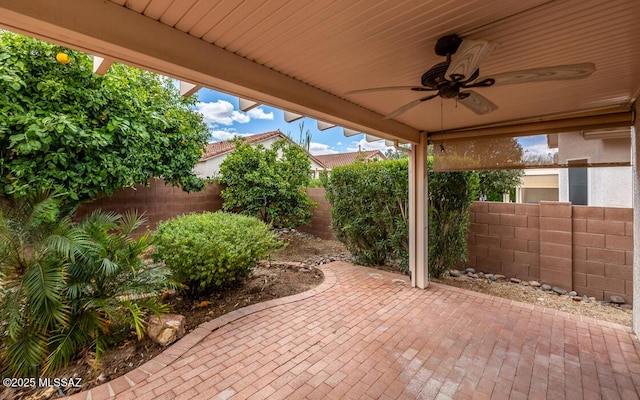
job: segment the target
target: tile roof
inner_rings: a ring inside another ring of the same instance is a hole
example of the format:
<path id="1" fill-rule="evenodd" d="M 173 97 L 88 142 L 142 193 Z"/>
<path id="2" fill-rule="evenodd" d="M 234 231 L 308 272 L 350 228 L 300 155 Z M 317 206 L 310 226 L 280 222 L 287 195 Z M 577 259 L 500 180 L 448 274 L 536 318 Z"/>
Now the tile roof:
<path id="1" fill-rule="evenodd" d="M 383 153 L 379 150 L 373 150 L 369 151 L 365 151 L 346 153 L 342 153 L 322 155 L 316 155 L 315 157 L 323 163 L 327 168 L 332 169 L 338 166 L 347 165 L 355 162 L 359 155 L 361 158 L 363 154 L 366 159 L 371 159 L 374 155 L 378 155 L 382 160 L 386 159 Z"/>
<path id="2" fill-rule="evenodd" d="M 233 151 L 235 148 L 235 144 L 233 140 L 227 140 L 227 141 L 208 143 L 200 160 L 202 162 L 219 155 Z M 244 136 L 237 136 L 249 143 L 258 143 L 270 138 L 278 136 L 283 139 L 292 140 L 279 130 L 259 134 Z M 310 159 L 314 161 L 322 167 L 326 168 L 323 162 L 316 157 L 307 152 Z"/>
<path id="3" fill-rule="evenodd" d="M 232 139 L 227 141 L 217 142 L 207 144 L 205 151 L 202 156 L 200 162 L 205 160 L 224 153 L 229 152 L 235 149 L 235 145 Z M 281 136 L 284 138 L 288 138 L 281 131 L 277 130 L 259 134 L 247 136 L 237 136 L 244 139 L 249 143 L 255 143 L 260 142 L 269 138 L 277 136 Z"/>

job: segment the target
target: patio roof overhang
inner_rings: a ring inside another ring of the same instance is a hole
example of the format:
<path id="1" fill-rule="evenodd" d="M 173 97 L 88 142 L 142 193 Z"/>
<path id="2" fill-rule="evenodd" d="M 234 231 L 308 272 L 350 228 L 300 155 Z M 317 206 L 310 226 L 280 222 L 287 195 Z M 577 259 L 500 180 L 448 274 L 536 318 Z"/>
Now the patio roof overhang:
<path id="1" fill-rule="evenodd" d="M 463 129 L 470 133 L 477 127 L 516 125 L 533 118 L 563 119 L 576 113 L 586 117 L 601 114 L 603 110 L 630 111 L 640 92 L 640 28 L 636 19 L 640 12 L 640 2 L 632 0 L 571 0 L 563 1 L 533 0 L 519 1 L 445 0 L 438 2 L 415 0 L 360 2 L 300 1 L 290 2 L 275 0 L 260 2 L 173 0 L 86 0 L 81 3 L 73 0 L 33 0 L 26 2 L 0 0 L 0 25 L 12 30 L 66 45 L 102 57 L 162 73 L 196 85 L 212 88 L 350 129 L 383 138 L 417 143 L 420 132 L 446 132 Z M 500 107 L 490 114 L 477 115 L 450 99 L 428 101 L 393 119 L 382 118 L 401 105 L 420 97 L 420 93 L 399 91 L 346 95 L 350 90 L 389 85 L 419 85 L 421 74 L 444 58 L 433 54 L 437 38 L 453 32 L 470 39 L 484 38 L 500 44 L 481 66 L 482 75 L 546 66 L 593 62 L 597 70 L 586 79 L 521 84 L 476 89 Z"/>

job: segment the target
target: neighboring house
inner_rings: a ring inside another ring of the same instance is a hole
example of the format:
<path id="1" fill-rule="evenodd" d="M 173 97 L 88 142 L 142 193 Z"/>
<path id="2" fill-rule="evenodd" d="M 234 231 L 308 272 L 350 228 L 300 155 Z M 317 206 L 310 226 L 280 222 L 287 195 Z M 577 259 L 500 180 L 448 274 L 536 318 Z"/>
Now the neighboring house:
<path id="1" fill-rule="evenodd" d="M 516 189 L 516 203 L 537 203 L 541 201 L 559 201 L 559 168 L 541 168 L 539 169 L 528 169 L 524 170 L 524 174 L 521 178 L 521 183 Z"/>
<path id="2" fill-rule="evenodd" d="M 220 166 L 229 153 L 235 149 L 235 144 L 232 139 L 228 141 L 218 142 L 208 144 L 199 162 L 194 168 L 194 172 L 198 175 L 204 177 L 212 177 L 217 175 L 220 171 Z M 273 144 L 279 140 L 284 139 L 296 143 L 280 131 L 280 130 L 240 137 L 254 146 L 260 144 L 269 149 Z M 312 155 L 307 153 L 311 163 L 311 167 L 312 171 L 320 170 L 324 170 L 325 166 Z"/>
<path id="3" fill-rule="evenodd" d="M 631 137 L 630 128 L 622 129 L 585 132 L 576 132 L 548 135 L 549 147 L 558 149 L 557 160 L 559 165 L 575 165 L 575 167 L 560 169 L 558 178 L 559 196 L 559 201 L 570 202 L 575 205 L 582 205 L 606 207 L 632 207 L 632 171 L 630 166 L 586 167 L 588 163 L 601 164 L 623 162 L 630 162 L 631 154 Z"/>
<path id="4" fill-rule="evenodd" d="M 342 153 L 322 155 L 317 155 L 316 158 L 324 165 L 326 170 L 329 172 L 336 167 L 351 164 L 358 160 L 371 161 L 379 161 L 388 159 L 380 150 L 372 150 L 370 151 L 362 151 L 347 153 Z M 319 171 L 314 171 L 314 177 L 319 176 Z"/>

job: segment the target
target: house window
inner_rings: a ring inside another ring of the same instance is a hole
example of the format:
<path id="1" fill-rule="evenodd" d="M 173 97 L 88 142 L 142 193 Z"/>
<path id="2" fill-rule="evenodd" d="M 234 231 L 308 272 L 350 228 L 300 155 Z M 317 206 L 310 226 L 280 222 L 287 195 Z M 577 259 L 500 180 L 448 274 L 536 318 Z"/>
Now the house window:
<path id="1" fill-rule="evenodd" d="M 569 187 L 569 201 L 574 205 L 588 205 L 588 173 L 586 167 L 571 167 L 568 169 Z M 568 161 L 568 165 L 575 164 L 581 164 L 583 165 L 589 161 L 584 159 L 581 160 L 574 160 Z"/>

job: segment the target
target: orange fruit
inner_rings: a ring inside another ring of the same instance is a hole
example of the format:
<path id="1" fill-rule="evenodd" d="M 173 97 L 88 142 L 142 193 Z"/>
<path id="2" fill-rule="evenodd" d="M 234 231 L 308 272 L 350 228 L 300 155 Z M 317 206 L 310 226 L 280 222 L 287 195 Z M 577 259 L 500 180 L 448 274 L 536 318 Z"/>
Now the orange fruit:
<path id="1" fill-rule="evenodd" d="M 57 61 L 62 64 L 68 64 L 71 60 L 67 54 L 65 53 L 59 52 L 58 54 L 57 52 L 56 59 Z"/>

